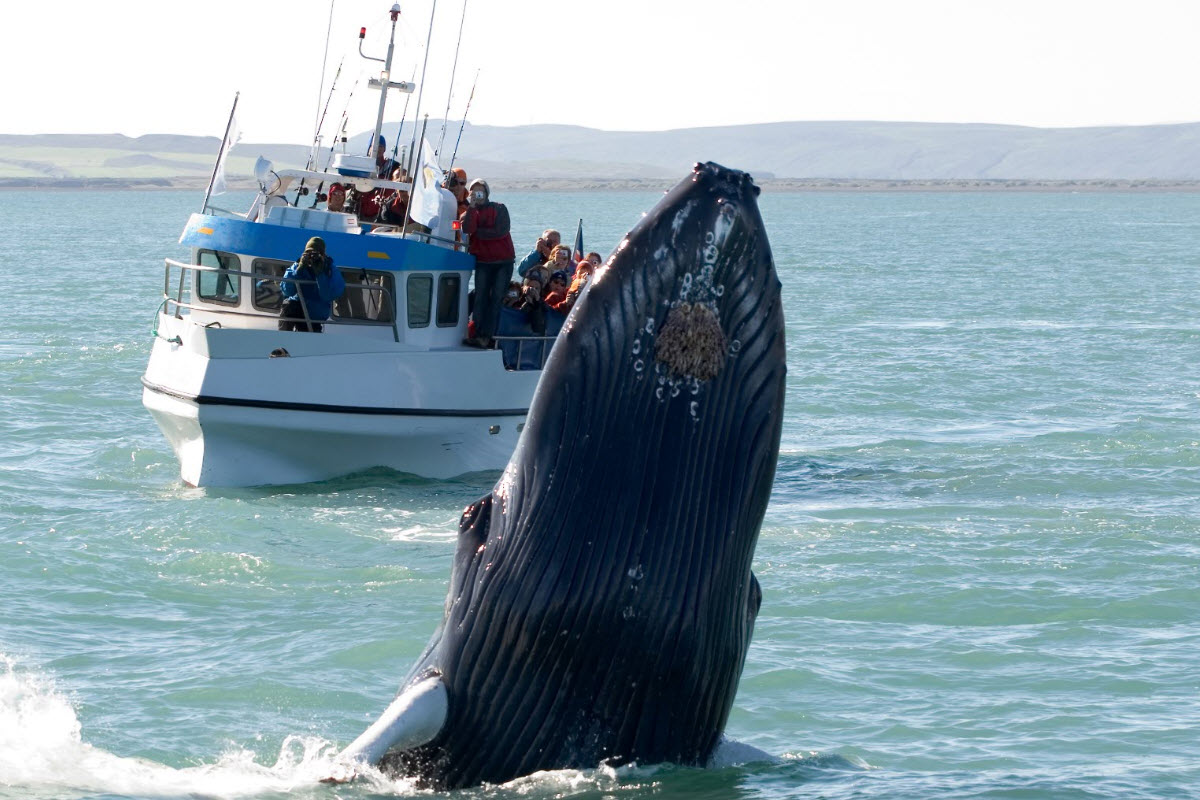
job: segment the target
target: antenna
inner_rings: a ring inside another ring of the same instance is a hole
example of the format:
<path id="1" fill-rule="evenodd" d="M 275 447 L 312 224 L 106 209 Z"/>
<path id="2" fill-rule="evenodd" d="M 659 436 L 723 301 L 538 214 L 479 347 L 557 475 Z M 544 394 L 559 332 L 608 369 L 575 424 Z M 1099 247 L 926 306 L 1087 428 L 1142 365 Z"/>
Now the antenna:
<path id="1" fill-rule="evenodd" d="M 371 143 L 373 148 L 380 138 L 388 89 L 395 89 L 408 93 L 412 93 L 414 86 L 410 83 L 390 81 L 392 60 L 394 52 L 394 43 L 396 27 L 401 11 L 399 4 L 395 3 L 391 6 L 390 15 L 392 26 L 386 58 L 382 59 L 366 55 L 362 49 L 366 34 L 366 28 L 361 26 L 359 36 L 359 53 L 365 59 L 384 63 L 384 69 L 379 78 L 373 78 L 368 81 L 368 87 L 380 89 L 380 99 L 375 127 Z"/>

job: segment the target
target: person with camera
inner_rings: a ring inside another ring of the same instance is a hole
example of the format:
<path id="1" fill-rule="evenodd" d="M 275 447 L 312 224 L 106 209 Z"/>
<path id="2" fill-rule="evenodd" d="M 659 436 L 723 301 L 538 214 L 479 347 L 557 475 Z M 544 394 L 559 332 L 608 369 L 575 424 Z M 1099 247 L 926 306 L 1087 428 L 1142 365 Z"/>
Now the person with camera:
<path id="1" fill-rule="evenodd" d="M 342 296 L 345 290 L 345 281 L 340 271 L 335 268 L 332 258 L 326 255 L 324 239 L 312 236 L 300 258 L 285 272 L 280 285 L 283 298 L 278 325 L 279 331 L 323 332 L 323 322 L 330 317 L 333 301 Z"/>
<path id="2" fill-rule="evenodd" d="M 468 209 L 460 216 L 461 230 L 469 237 L 468 252 L 477 259 L 474 274 L 474 305 L 472 316 L 475 323 L 475 334 L 462 342 L 471 347 L 491 348 L 498 325 L 501 305 L 511 279 L 515 262 L 515 253 L 510 231 L 510 219 L 508 209 L 502 204 L 491 201 L 487 182 L 476 178 L 468 187 Z"/>
<path id="3" fill-rule="evenodd" d="M 601 260 L 599 253 L 592 252 L 587 254 L 586 258 L 577 263 L 573 277 L 569 280 L 569 286 L 561 300 L 556 303 L 552 303 L 551 307 L 564 314 L 569 313 L 595 271 L 599 267 Z"/>
<path id="4" fill-rule="evenodd" d="M 547 229 L 537 241 L 532 251 L 522 259 L 517 270 L 521 277 L 525 277 L 529 270 L 550 260 L 552 250 L 561 243 L 561 233 L 554 229 Z"/>
<path id="5" fill-rule="evenodd" d="M 522 304 L 519 309 L 525 313 L 534 333 L 540 336 L 545 335 L 546 327 L 545 313 L 547 306 L 545 296 L 554 274 L 562 273 L 565 284 L 566 274 L 565 270 L 570 262 L 570 247 L 560 244 L 553 248 L 546 262 L 531 268 L 525 273 L 522 288 Z"/>

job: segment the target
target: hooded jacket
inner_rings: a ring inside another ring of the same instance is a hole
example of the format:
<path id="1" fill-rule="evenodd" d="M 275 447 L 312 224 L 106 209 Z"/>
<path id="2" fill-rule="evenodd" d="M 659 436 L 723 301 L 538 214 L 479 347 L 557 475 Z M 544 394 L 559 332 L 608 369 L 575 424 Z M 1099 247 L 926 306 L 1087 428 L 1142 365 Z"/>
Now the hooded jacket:
<path id="1" fill-rule="evenodd" d="M 322 256 L 326 263 L 326 268 L 315 272 L 308 267 L 296 262 L 291 265 L 285 273 L 281 282 L 281 291 L 284 298 L 288 300 L 296 299 L 298 292 L 303 294 L 304 308 L 309 319 L 318 322 L 328 319 L 332 310 L 332 303 L 344 293 L 345 281 L 340 270 L 334 267 L 332 257 Z M 289 278 L 303 281 L 315 281 L 315 283 L 297 283 Z"/>
<path id="2" fill-rule="evenodd" d="M 506 207 L 502 204 L 490 201 L 490 192 L 485 182 L 476 179 L 469 188 L 474 189 L 476 185 L 481 185 L 489 199 L 482 206 L 470 206 L 462 214 L 460 219 L 463 232 L 469 236 L 468 252 L 476 257 L 477 263 L 491 263 L 515 260 L 515 251 L 510 232 L 510 218 Z"/>

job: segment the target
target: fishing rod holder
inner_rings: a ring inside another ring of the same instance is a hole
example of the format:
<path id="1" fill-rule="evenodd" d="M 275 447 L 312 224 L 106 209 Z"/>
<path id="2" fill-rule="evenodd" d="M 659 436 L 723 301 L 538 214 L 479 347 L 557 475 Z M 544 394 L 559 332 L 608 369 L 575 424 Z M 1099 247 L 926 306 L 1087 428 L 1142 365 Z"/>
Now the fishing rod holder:
<path id="1" fill-rule="evenodd" d="M 409 82 L 384 81 L 378 78 L 370 78 L 368 81 L 368 87 L 376 89 L 394 89 L 404 93 L 413 93 L 416 84 Z"/>

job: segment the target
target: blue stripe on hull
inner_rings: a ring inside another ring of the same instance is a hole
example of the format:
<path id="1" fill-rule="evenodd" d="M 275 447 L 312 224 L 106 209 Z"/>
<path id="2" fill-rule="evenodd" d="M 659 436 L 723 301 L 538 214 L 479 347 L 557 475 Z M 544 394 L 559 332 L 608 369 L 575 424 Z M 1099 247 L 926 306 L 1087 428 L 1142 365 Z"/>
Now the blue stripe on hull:
<path id="1" fill-rule="evenodd" d="M 474 258 L 467 254 L 409 239 L 288 227 L 217 216 L 193 213 L 180 237 L 180 243 L 189 246 L 294 262 L 312 235 L 325 239 L 327 252 L 338 266 L 400 271 L 442 271 L 474 269 Z"/>

